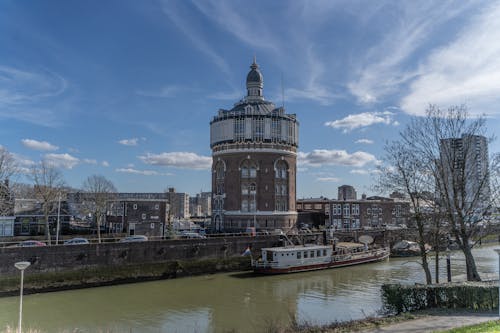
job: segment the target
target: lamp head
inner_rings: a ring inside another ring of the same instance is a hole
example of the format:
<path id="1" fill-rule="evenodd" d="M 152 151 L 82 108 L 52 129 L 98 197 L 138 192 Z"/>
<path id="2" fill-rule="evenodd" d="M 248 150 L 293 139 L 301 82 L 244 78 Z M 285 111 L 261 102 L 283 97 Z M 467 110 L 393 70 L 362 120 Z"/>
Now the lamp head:
<path id="1" fill-rule="evenodd" d="M 31 263 L 27 261 L 23 261 L 21 262 L 16 262 L 14 265 L 16 268 L 22 271 L 29 267 L 31 264 Z"/>

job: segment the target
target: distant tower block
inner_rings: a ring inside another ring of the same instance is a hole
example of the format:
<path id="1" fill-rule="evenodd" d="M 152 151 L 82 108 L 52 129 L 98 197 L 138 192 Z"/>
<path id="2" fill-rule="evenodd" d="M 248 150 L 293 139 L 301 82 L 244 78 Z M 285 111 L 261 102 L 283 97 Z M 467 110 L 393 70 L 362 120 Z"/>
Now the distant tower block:
<path id="1" fill-rule="evenodd" d="M 339 187 L 338 188 L 338 200 L 357 200 L 357 194 L 354 187 L 349 185 L 343 185 Z"/>
<path id="2" fill-rule="evenodd" d="M 211 146 L 213 163 L 212 168 L 212 226 L 217 231 L 243 231 L 249 227 L 254 227 L 258 230 L 268 230 L 281 229 L 285 231 L 295 227 L 297 222 L 296 201 L 296 159 L 298 144 L 298 122 L 295 114 L 286 114 L 283 107 L 277 107 L 271 102 L 265 100 L 263 96 L 263 77 L 254 58 L 246 80 L 247 96 L 235 104 L 231 110 L 220 109 L 210 123 Z"/>

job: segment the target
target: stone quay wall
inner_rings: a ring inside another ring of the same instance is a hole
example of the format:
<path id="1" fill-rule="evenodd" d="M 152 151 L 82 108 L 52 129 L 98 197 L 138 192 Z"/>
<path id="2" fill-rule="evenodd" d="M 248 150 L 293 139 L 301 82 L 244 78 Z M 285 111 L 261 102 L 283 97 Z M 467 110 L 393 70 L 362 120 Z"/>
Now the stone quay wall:
<path id="1" fill-rule="evenodd" d="M 254 256 L 259 255 L 261 248 L 275 246 L 281 244 L 278 236 L 270 236 L 247 237 L 248 236 L 236 237 L 199 239 L 164 240 L 129 243 L 105 243 L 97 244 L 15 248 L 0 248 L 0 278 L 17 276 L 19 272 L 14 266 L 14 262 L 29 261 L 32 265 L 28 268 L 30 274 L 36 274 L 60 272 L 66 272 L 74 270 L 120 267 L 131 265 L 158 264 L 176 261 L 192 261 L 194 265 L 197 260 L 224 259 L 240 256 L 249 245 Z"/>

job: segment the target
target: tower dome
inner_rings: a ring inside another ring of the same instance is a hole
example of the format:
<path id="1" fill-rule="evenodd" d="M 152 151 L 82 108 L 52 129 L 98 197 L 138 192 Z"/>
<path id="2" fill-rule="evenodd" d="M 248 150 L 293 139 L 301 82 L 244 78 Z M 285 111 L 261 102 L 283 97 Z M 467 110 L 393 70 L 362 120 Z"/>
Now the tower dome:
<path id="1" fill-rule="evenodd" d="M 248 74 L 246 79 L 247 93 L 247 97 L 250 99 L 257 99 L 262 100 L 263 98 L 262 89 L 263 91 L 263 77 L 260 71 L 257 63 L 255 57 L 254 58 L 253 62 L 250 67 L 251 69 Z"/>

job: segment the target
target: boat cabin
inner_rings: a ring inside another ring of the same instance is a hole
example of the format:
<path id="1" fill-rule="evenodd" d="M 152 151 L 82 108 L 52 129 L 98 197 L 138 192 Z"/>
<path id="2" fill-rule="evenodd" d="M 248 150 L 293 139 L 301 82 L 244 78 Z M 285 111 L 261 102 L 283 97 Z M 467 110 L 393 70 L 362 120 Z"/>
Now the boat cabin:
<path id="1" fill-rule="evenodd" d="M 291 246 L 267 248 L 262 248 L 261 264 L 266 267 L 281 268 L 297 266 L 323 264 L 331 261 L 332 251 L 332 247 L 323 245 L 305 245 L 303 246 Z"/>

